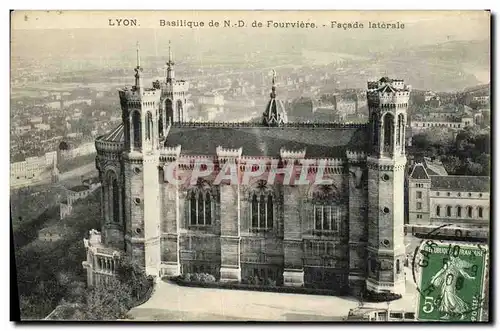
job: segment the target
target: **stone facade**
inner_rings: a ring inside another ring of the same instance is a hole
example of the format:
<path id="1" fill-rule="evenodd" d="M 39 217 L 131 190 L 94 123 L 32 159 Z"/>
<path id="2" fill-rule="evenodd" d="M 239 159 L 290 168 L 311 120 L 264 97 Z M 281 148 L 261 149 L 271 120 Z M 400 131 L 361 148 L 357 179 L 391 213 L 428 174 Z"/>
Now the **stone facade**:
<path id="1" fill-rule="evenodd" d="M 405 155 L 404 146 L 406 111 L 410 88 L 401 81 L 384 78 L 377 82 L 368 83 L 368 101 L 370 108 L 370 123 L 361 125 L 349 125 L 330 123 L 320 125 L 283 123 L 279 121 L 223 124 L 211 123 L 196 124 L 171 121 L 161 131 L 160 124 L 167 111 L 162 105 L 161 85 L 175 82 L 173 75 L 152 89 L 142 88 L 142 71 L 138 62 L 135 88 L 120 92 L 124 123 L 114 131 L 97 139 L 96 146 L 98 153 L 96 164 L 103 182 L 103 211 L 102 244 L 112 247 L 142 264 L 148 274 L 156 276 L 175 276 L 183 273 L 210 272 L 222 281 L 240 281 L 251 276 L 272 280 L 281 285 L 330 288 L 357 293 L 365 287 L 378 292 L 404 293 L 403 199 Z M 217 179 L 229 169 L 237 172 L 236 178 L 257 163 L 265 165 L 262 174 L 255 175 L 248 181 L 230 181 L 230 175 Z M 207 172 L 195 181 L 188 179 L 180 183 L 167 176 L 174 167 L 181 173 Z M 301 185 L 305 175 L 315 177 L 316 181 Z M 310 166 L 305 173 L 299 162 L 307 162 Z M 215 166 L 209 172 L 199 164 Z M 276 96 L 276 89 L 273 83 L 271 99 Z M 288 177 L 293 182 L 289 185 L 282 181 Z"/>

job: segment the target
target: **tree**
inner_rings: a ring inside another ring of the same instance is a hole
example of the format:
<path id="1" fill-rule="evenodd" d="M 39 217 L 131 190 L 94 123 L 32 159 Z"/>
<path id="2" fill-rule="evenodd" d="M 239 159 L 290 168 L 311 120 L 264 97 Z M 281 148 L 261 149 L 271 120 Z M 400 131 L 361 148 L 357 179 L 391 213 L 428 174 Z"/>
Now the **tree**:
<path id="1" fill-rule="evenodd" d="M 441 161 L 443 164 L 448 174 L 458 174 L 462 169 L 463 165 L 459 158 L 457 156 L 448 154 L 441 157 Z"/>
<path id="2" fill-rule="evenodd" d="M 117 274 L 117 279 L 129 288 L 130 288 L 132 297 L 137 301 L 142 300 L 152 285 L 152 279 L 146 275 L 144 270 L 138 263 L 127 258 L 123 258 L 118 265 L 116 270 Z"/>
<path id="3" fill-rule="evenodd" d="M 478 176 L 482 174 L 483 172 L 483 166 L 479 163 L 474 162 L 469 159 L 468 159 L 465 165 L 466 165 L 466 174 L 469 175 L 474 176 Z"/>
<path id="4" fill-rule="evenodd" d="M 84 320 L 97 320 L 101 321 L 108 320 L 116 320 L 125 317 L 127 312 L 131 307 L 132 300 L 130 290 L 126 285 L 115 279 L 111 278 L 105 285 L 99 285 L 87 291 L 85 307 L 77 315 L 78 318 L 82 318 Z"/>

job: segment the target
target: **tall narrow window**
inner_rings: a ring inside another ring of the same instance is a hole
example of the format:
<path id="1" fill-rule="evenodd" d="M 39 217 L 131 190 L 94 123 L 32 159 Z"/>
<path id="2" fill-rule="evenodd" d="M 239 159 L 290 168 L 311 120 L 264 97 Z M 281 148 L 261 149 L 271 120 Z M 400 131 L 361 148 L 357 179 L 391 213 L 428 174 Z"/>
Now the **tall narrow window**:
<path id="1" fill-rule="evenodd" d="M 177 118 L 178 122 L 182 122 L 184 121 L 183 110 L 183 105 L 181 100 L 177 100 Z"/>
<path id="2" fill-rule="evenodd" d="M 259 212 L 259 227 L 262 228 L 266 228 L 266 211 L 267 205 L 265 201 L 265 197 L 264 195 L 260 195 Z"/>
<path id="3" fill-rule="evenodd" d="M 438 205 L 436 208 L 436 215 L 439 216 L 440 216 L 440 211 L 441 207 Z"/>
<path id="4" fill-rule="evenodd" d="M 384 134 L 383 132 L 384 138 L 384 146 L 388 148 L 386 149 L 388 150 L 393 146 L 394 124 L 394 117 L 389 113 L 387 113 L 384 117 L 383 124 L 384 122 Z"/>
<path id="5" fill-rule="evenodd" d="M 273 226 L 273 200 L 272 196 L 269 195 L 268 197 L 267 204 L 267 226 L 270 228 L 274 227 Z"/>
<path id="6" fill-rule="evenodd" d="M 152 135 L 153 125 L 152 116 L 151 112 L 147 112 L 146 117 L 146 139 L 150 140 L 152 139 Z"/>
<path id="7" fill-rule="evenodd" d="M 167 123 L 173 122 L 173 108 L 172 101 L 169 99 L 168 98 L 165 102 L 165 107 L 166 119 Z"/>
<path id="8" fill-rule="evenodd" d="M 196 225 L 197 223 L 198 218 L 197 217 L 197 197 L 194 191 L 191 193 L 190 204 L 190 224 L 192 225 Z"/>
<path id="9" fill-rule="evenodd" d="M 451 206 L 447 206 L 446 209 L 446 215 L 447 217 L 451 217 Z"/>
<path id="10" fill-rule="evenodd" d="M 461 206 L 457 206 L 457 217 L 462 217 L 462 213 L 461 210 L 462 212 L 462 208 Z"/>
<path id="11" fill-rule="evenodd" d="M 259 204 L 257 200 L 257 195 L 254 194 L 252 198 L 252 211 L 251 209 L 252 215 L 252 227 L 254 228 L 258 228 L 259 226 Z"/>
<path id="12" fill-rule="evenodd" d="M 398 145 L 401 145 L 401 136 L 403 128 L 402 125 L 402 114 L 398 115 L 397 136 L 396 144 Z"/>
<path id="13" fill-rule="evenodd" d="M 273 199 L 271 193 L 263 190 L 252 193 L 251 201 L 251 219 L 252 221 L 251 228 L 255 230 L 262 230 L 269 229 L 273 228 L 274 208 Z"/>
<path id="14" fill-rule="evenodd" d="M 112 193 L 113 199 L 112 203 L 113 215 L 113 220 L 115 223 L 119 223 L 120 221 L 119 208 L 119 188 L 118 183 L 116 178 L 113 178 L 112 183 Z"/>
<path id="15" fill-rule="evenodd" d="M 163 137 L 164 133 L 163 132 L 163 111 L 161 111 L 159 112 L 158 127 L 158 135 L 161 137 Z"/>
<path id="16" fill-rule="evenodd" d="M 467 216 L 470 218 L 472 218 L 472 208 L 473 207 L 469 206 L 467 208 Z"/>
<path id="17" fill-rule="evenodd" d="M 142 144 L 141 145 L 142 140 L 141 125 L 141 116 L 139 112 L 135 110 L 132 116 L 133 132 L 133 146 L 136 148 L 141 148 Z"/>
<path id="18" fill-rule="evenodd" d="M 211 193 L 207 192 L 205 198 L 205 224 L 210 225 L 211 223 L 211 199 L 210 194 Z"/>
<path id="19" fill-rule="evenodd" d="M 372 116 L 373 130 L 373 145 L 376 146 L 379 144 L 379 123 L 377 114 L 373 114 Z"/>
<path id="20" fill-rule="evenodd" d="M 479 207 L 478 210 L 478 216 L 479 218 L 483 218 L 483 207 Z"/>
<path id="21" fill-rule="evenodd" d="M 189 205 L 190 216 L 189 214 L 190 225 L 212 225 L 212 203 L 213 199 L 209 191 L 208 191 L 198 187 L 192 189 L 190 193 Z"/>

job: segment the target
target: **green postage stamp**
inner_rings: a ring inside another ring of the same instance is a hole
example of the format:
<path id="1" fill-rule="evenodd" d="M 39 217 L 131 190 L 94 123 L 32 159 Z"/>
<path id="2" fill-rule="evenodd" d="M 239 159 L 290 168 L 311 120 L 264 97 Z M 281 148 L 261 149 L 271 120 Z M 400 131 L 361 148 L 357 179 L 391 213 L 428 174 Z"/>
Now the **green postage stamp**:
<path id="1" fill-rule="evenodd" d="M 427 239 L 420 247 L 418 261 L 415 266 L 420 274 L 418 302 L 416 314 L 419 321 L 454 321 L 474 322 L 482 320 L 483 310 L 488 305 L 485 301 L 486 289 L 485 282 L 487 270 L 488 256 L 487 246 L 461 243 L 439 242 Z"/>

